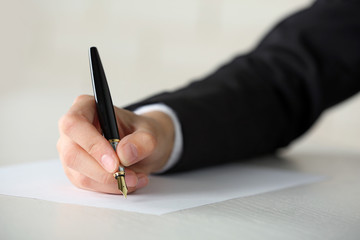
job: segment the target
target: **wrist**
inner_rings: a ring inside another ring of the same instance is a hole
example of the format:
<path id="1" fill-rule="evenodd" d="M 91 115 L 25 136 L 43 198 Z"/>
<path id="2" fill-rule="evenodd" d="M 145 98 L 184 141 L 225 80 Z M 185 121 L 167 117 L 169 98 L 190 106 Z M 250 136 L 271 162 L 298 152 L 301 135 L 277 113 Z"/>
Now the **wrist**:
<path id="1" fill-rule="evenodd" d="M 175 138 L 175 129 L 174 124 L 172 120 L 169 115 L 161 111 L 156 111 L 156 110 L 140 114 L 144 117 L 148 119 L 152 126 L 155 132 L 154 134 L 157 142 L 157 146 L 153 157 L 155 161 L 154 162 L 151 171 L 153 173 L 161 171 L 166 166 L 169 159 L 173 150 Z"/>

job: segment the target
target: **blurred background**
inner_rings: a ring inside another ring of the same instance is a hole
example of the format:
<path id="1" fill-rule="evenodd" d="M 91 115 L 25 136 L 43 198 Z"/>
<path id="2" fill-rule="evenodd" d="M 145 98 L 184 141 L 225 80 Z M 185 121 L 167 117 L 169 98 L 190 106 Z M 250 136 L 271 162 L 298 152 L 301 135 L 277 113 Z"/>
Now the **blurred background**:
<path id="1" fill-rule="evenodd" d="M 0 60 L 1 77 L 0 82 L 0 164 L 7 164 L 57 158 L 56 144 L 58 137 L 57 121 L 70 106 L 77 95 L 84 94 L 92 94 L 88 58 L 88 48 L 93 45 L 98 47 L 112 92 L 115 105 L 122 106 L 163 90 L 170 90 L 183 85 L 194 79 L 199 79 L 236 55 L 250 51 L 271 27 L 284 17 L 312 3 L 308 0 L 155 0 L 134 0 L 130 1 L 118 0 L 101 1 L 89 0 L 64 0 L 60 1 L 40 0 L 0 0 L 1 51 Z M 358 96 L 326 112 L 312 131 L 292 146 L 299 147 L 340 147 L 344 149 L 360 149 L 359 123 L 360 117 L 360 101 Z"/>

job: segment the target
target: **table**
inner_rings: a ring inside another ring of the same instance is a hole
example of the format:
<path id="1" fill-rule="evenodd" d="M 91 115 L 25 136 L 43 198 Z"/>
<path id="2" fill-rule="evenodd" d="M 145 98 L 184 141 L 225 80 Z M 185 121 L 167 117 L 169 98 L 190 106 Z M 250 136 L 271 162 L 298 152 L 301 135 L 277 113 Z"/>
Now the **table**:
<path id="1" fill-rule="evenodd" d="M 360 239 L 360 151 L 333 149 L 314 149 L 303 149 L 291 150 L 280 154 L 281 157 L 263 158 L 250 160 L 259 165 L 285 169 L 289 169 L 327 176 L 324 181 L 283 190 L 271 192 L 249 197 L 240 198 L 157 216 L 98 208 L 56 203 L 39 200 L 0 195 L 0 224 L 1 228 L 0 239 L 150 239 L 283 239 L 328 239 Z"/>

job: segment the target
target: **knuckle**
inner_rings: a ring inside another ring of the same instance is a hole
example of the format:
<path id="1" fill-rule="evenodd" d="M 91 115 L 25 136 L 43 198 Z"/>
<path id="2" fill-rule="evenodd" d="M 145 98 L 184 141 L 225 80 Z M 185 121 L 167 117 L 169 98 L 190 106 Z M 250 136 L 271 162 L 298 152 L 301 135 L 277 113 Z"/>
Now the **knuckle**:
<path id="1" fill-rule="evenodd" d="M 97 148 L 98 149 L 97 144 L 94 142 L 90 142 L 86 149 L 86 150 L 90 155 L 95 156 L 96 156 L 98 152 Z"/>
<path id="2" fill-rule="evenodd" d="M 62 153 L 64 165 L 72 169 L 76 169 L 78 157 L 80 152 L 75 149 L 71 149 L 67 148 L 63 150 L 63 155 Z"/>
<path id="3" fill-rule="evenodd" d="M 79 120 L 79 116 L 78 118 L 77 114 L 71 113 L 66 113 L 59 121 L 59 127 L 60 131 L 66 134 L 67 135 L 69 135 L 74 127 L 76 126 Z"/>
<path id="4" fill-rule="evenodd" d="M 62 143 L 61 138 L 59 138 L 56 144 L 56 149 L 57 147 L 58 152 L 61 152 L 61 146 L 62 144 L 61 145 L 61 141 Z"/>
<path id="5" fill-rule="evenodd" d="M 91 181 L 93 181 L 89 178 L 83 175 L 79 176 L 75 181 L 76 182 L 75 185 L 81 188 L 85 188 L 86 189 L 91 188 Z"/>
<path id="6" fill-rule="evenodd" d="M 114 178 L 111 174 L 105 173 L 107 174 L 103 174 L 99 180 L 99 183 L 104 184 L 109 184 L 114 182 Z"/>
<path id="7" fill-rule="evenodd" d="M 62 167 L 64 168 L 65 175 L 67 176 L 71 183 L 73 183 L 75 185 L 73 174 L 72 175 L 70 171 L 66 166 Z"/>
<path id="8" fill-rule="evenodd" d="M 89 101 L 89 100 L 93 99 L 93 97 L 89 95 L 83 94 L 78 96 L 77 96 L 74 101 L 74 103 L 85 101 Z"/>
<path id="9" fill-rule="evenodd" d="M 148 150 L 149 151 L 153 151 L 155 148 L 157 144 L 157 141 L 155 137 L 151 134 L 147 132 L 144 132 L 143 137 L 142 135 L 143 141 L 145 144 Z"/>
<path id="10" fill-rule="evenodd" d="M 87 153 L 88 153 L 94 158 L 98 161 L 100 161 L 100 159 L 103 154 L 106 150 L 108 148 L 110 148 L 110 144 L 106 143 L 108 142 L 103 143 L 102 141 L 96 141 L 94 138 L 92 141 L 87 143 L 87 144 L 84 148 Z"/>
<path id="11" fill-rule="evenodd" d="M 71 183 L 75 186 L 79 188 L 80 188 L 80 187 L 77 181 L 77 178 L 72 174 L 70 169 L 64 166 L 64 170 L 65 174 Z"/>

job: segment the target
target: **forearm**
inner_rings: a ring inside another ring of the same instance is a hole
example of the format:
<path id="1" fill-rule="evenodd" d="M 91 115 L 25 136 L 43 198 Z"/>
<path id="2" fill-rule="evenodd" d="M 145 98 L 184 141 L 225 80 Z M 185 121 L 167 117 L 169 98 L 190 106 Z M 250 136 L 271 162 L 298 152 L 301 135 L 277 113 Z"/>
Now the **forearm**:
<path id="1" fill-rule="evenodd" d="M 353 3 L 319 1 L 311 8 L 294 15 L 282 22 L 269 33 L 254 51 L 247 55 L 238 57 L 203 80 L 195 82 L 180 90 L 155 96 L 131 107 L 157 102 L 162 102 L 174 109 L 179 117 L 184 138 L 183 152 L 180 161 L 172 170 L 176 171 L 218 163 L 228 160 L 236 160 L 272 152 L 281 147 L 285 146 L 307 130 L 319 116 L 323 110 L 351 96 L 359 90 L 359 41 L 359 4 Z"/>

